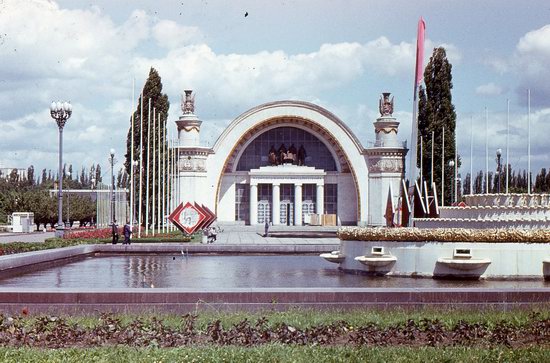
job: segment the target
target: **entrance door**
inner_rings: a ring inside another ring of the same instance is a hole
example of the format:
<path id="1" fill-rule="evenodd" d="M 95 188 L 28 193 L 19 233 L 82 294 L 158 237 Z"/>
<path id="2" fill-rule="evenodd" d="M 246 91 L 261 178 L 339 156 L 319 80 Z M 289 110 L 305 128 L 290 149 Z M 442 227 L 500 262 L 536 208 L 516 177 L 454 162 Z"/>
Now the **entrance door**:
<path id="1" fill-rule="evenodd" d="M 293 225 L 294 219 L 294 203 L 289 200 L 282 200 L 280 203 L 280 223 L 284 225 Z"/>
<path id="2" fill-rule="evenodd" d="M 302 220 L 305 224 L 309 224 L 310 222 L 310 215 L 315 213 L 315 203 L 311 200 L 304 200 L 302 204 Z"/>
<path id="3" fill-rule="evenodd" d="M 271 212 L 270 205 L 269 201 L 265 200 L 260 200 L 258 203 L 258 214 L 257 216 L 258 224 L 263 224 L 267 221 L 270 221 Z"/>

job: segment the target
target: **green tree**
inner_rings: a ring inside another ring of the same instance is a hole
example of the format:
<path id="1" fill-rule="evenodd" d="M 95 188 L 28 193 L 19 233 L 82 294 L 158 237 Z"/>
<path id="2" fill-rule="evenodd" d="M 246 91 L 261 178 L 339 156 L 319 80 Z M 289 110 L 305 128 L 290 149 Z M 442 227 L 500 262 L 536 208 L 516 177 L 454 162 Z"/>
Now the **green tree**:
<path id="1" fill-rule="evenodd" d="M 153 139 L 157 145 L 162 142 L 167 142 L 163 138 L 165 128 L 170 104 L 167 95 L 162 92 L 162 84 L 161 77 L 155 69 L 150 68 L 149 76 L 142 90 L 142 98 L 139 99 L 136 110 L 133 115 L 134 125 L 134 134 L 132 135 L 132 117 L 130 123 L 127 139 L 127 152 L 125 156 L 125 163 L 126 173 L 130 176 L 132 163 L 131 154 L 132 137 L 134 141 L 134 160 L 140 161 L 140 150 L 142 151 L 143 169 L 142 214 L 142 220 L 145 224 L 146 198 L 146 192 L 147 178 L 149 178 L 149 195 L 152 195 L 152 190 L 157 187 L 153 183 L 153 155 L 158 155 L 153 149 Z M 160 122 L 155 122 L 155 128 L 153 128 L 153 109 L 157 117 L 157 121 L 160 115 Z M 151 120 L 150 131 L 149 150 L 148 147 L 148 126 L 149 120 Z M 151 220 L 151 214 L 156 207 L 152 205 L 152 200 L 150 200 L 150 224 Z M 150 174 L 146 175 L 148 153 L 149 155 L 149 166 Z M 137 172 L 135 185 L 139 187 L 139 175 Z M 141 139 L 140 132 L 141 123 L 143 126 L 143 139 Z M 143 103 L 143 120 L 141 120 L 141 115 L 142 101 Z M 149 100 L 151 100 L 151 112 L 149 116 Z M 157 184 L 159 181 L 158 175 L 155 170 L 156 180 Z M 161 135 L 161 140 L 158 139 L 159 130 Z M 136 192 L 136 198 L 138 198 L 139 189 Z M 143 140 L 143 147 L 139 144 Z M 161 151 L 160 158 L 164 157 Z"/>
<path id="2" fill-rule="evenodd" d="M 456 117 L 455 109 L 452 103 L 452 66 L 447 59 L 446 52 L 442 46 L 434 49 L 433 54 L 424 72 L 425 91 L 422 87 L 419 91 L 419 104 L 418 121 L 419 129 L 418 136 L 423 138 L 423 147 L 422 154 L 428 157 L 423 164 L 423 174 L 426 181 L 431 179 L 431 162 L 430 158 L 432 146 L 431 139 L 434 132 L 434 171 L 433 180 L 436 184 L 439 200 L 441 200 L 441 183 L 443 182 L 445 187 L 444 201 L 447 206 L 451 203 L 453 174 L 447 166 L 449 161 L 455 159 L 455 139 Z M 442 154 L 443 134 L 445 147 L 443 164 L 445 173 L 443 181 L 441 177 L 442 171 Z M 420 167 L 420 150 L 418 150 L 417 166 Z M 420 140 L 417 145 L 420 147 Z"/>

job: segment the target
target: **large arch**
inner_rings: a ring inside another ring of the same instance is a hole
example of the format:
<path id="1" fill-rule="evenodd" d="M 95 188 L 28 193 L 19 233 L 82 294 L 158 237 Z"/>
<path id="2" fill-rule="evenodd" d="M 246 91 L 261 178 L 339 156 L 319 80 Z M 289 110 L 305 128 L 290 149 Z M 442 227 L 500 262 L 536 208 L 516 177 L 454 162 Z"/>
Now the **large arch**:
<path id="1" fill-rule="evenodd" d="M 214 189 L 209 198 L 217 214 L 222 180 L 225 173 L 234 171 L 240 155 L 249 143 L 258 135 L 271 128 L 281 126 L 290 126 L 304 129 L 314 134 L 328 146 L 338 163 L 337 167 L 339 172 L 352 174 L 357 198 L 357 222 L 363 222 L 367 220 L 368 171 L 364 156 L 364 149 L 355 135 L 339 118 L 324 108 L 307 102 L 293 101 L 278 101 L 257 106 L 243 113 L 230 123 L 214 144 L 213 151 L 208 160 L 209 184 Z"/>

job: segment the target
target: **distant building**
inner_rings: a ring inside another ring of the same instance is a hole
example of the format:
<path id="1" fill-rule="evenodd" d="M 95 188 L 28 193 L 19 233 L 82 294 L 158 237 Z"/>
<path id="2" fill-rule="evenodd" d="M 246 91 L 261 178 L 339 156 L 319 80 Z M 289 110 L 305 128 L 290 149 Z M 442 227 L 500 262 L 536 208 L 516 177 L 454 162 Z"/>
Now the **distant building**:
<path id="1" fill-rule="evenodd" d="M 3 179 L 8 179 L 11 174 L 14 170 L 16 171 L 18 175 L 20 180 L 22 179 L 26 179 L 27 177 L 27 169 L 23 168 L 9 168 L 1 167 L 0 170 L 0 177 L 5 178 Z"/>

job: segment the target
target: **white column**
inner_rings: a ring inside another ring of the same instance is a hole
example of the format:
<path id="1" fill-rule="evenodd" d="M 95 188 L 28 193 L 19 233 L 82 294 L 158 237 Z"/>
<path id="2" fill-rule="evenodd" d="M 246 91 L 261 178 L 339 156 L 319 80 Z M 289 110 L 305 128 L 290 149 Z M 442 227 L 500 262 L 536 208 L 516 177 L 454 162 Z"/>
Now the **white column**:
<path id="1" fill-rule="evenodd" d="M 320 215 L 324 214 L 324 184 L 317 184 L 316 193 L 316 214 Z"/>
<path id="2" fill-rule="evenodd" d="M 273 184 L 272 187 L 272 208 L 273 216 L 272 221 L 273 225 L 279 225 L 280 223 L 280 184 Z"/>
<path id="3" fill-rule="evenodd" d="M 297 227 L 302 225 L 302 184 L 295 184 L 295 191 L 294 212 L 294 223 Z"/>
<path id="4" fill-rule="evenodd" d="M 250 225 L 256 225 L 257 223 L 257 216 L 258 212 L 257 208 L 258 196 L 257 184 L 250 184 L 250 211 L 249 209 L 250 215 Z"/>

